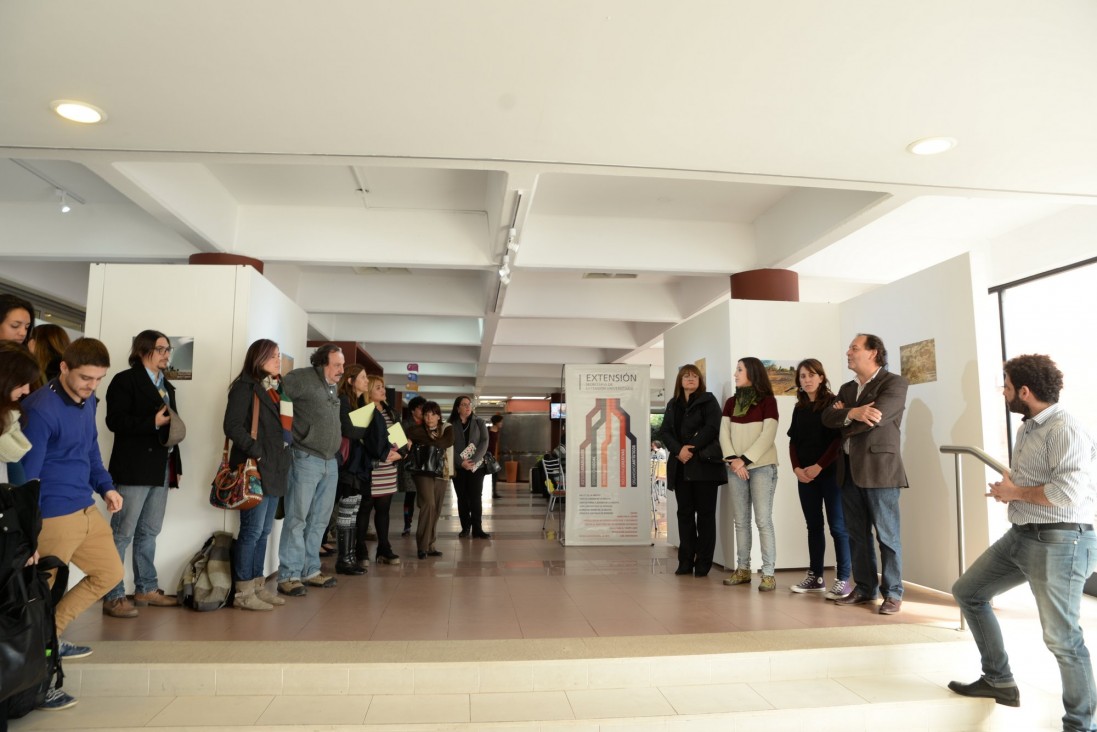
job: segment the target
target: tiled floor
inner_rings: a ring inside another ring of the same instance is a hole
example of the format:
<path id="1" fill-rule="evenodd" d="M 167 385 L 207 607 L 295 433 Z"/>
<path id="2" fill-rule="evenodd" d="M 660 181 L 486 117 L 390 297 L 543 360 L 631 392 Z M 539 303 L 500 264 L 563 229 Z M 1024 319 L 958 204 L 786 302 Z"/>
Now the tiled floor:
<path id="1" fill-rule="evenodd" d="M 375 729 L 441 730 L 462 723 L 485 729 L 506 729 L 506 723 L 537 719 L 540 730 L 681 729 L 657 715 L 673 715 L 691 730 L 727 729 L 726 724 L 682 715 L 710 715 L 732 710 L 748 714 L 734 729 L 802 729 L 800 721 L 775 716 L 783 709 L 811 708 L 812 724 L 847 729 L 981 729 L 988 712 L 991 730 L 1057 729 L 1059 682 L 1054 660 L 1042 646 L 1033 603 L 1023 588 L 1001 599 L 998 610 L 1025 700 L 1021 710 L 990 706 L 967 723 L 944 686 L 950 678 L 973 679 L 978 675 L 978 655 L 941 672 L 910 674 L 892 668 L 868 675 L 853 664 L 821 678 L 771 680 L 722 674 L 693 686 L 675 686 L 665 662 L 647 671 L 656 685 L 629 689 L 629 673 L 646 673 L 635 660 L 670 642 L 689 653 L 713 653 L 714 641 L 740 646 L 748 641 L 736 631 L 842 628 L 826 638 L 855 634 L 863 646 L 874 635 L 901 631 L 946 633 L 958 626 L 958 611 L 947 594 L 908 586 L 901 615 L 886 618 L 865 607 L 841 608 L 815 595 L 795 595 L 785 588 L 801 578 L 800 571 L 778 572 L 779 591 L 759 594 L 755 586 L 724 588 L 720 570 L 703 579 L 674 576 L 674 549 L 667 546 L 664 518 L 650 547 L 568 547 L 541 531 L 545 502 L 528 494 L 525 485 L 503 485 L 501 499 L 485 498 L 485 528 L 494 534 L 491 540 L 456 539 L 457 521 L 449 505 L 443 513 L 439 559 L 415 560 L 413 538 L 394 537 L 394 548 L 405 559 L 399 567 L 373 565 L 365 577 L 341 577 L 337 589 L 318 590 L 265 614 L 227 609 L 210 614 L 152 607 L 133 620 L 106 619 L 95 608 L 74 621 L 65 636 L 76 642 L 142 640 L 215 642 L 160 644 L 101 644 L 88 662 L 117 663 L 115 646 L 124 648 L 130 663 L 150 663 L 170 645 L 173 660 L 209 660 L 214 649 L 273 647 L 286 640 L 375 641 L 367 644 L 342 643 L 360 662 L 477 660 L 463 654 L 525 639 L 532 655 L 515 655 L 511 644 L 500 657 L 534 658 L 545 638 L 553 644 L 549 658 L 605 658 L 578 683 L 575 668 L 561 659 L 559 684 L 543 677 L 530 681 L 529 691 L 514 691 L 513 664 L 484 668 L 475 687 L 449 669 L 393 670 L 368 682 L 369 696 L 354 691 L 373 670 L 314 667 L 298 672 L 239 665 L 255 689 L 237 688 L 227 697 L 206 669 L 189 680 L 156 668 L 145 685 L 155 690 L 160 674 L 170 674 L 175 688 L 162 696 L 104 696 L 89 672 L 78 707 L 55 714 L 37 713 L 13 724 L 13 730 L 147 727 L 225 729 L 233 725 L 286 729 L 286 725 L 340 729 L 366 724 Z M 339 697 L 313 697 L 309 685 L 350 687 Z M 1097 600 L 1083 600 L 1083 626 L 1097 620 Z M 415 693 L 419 681 L 429 681 L 437 693 Z M 864 715 L 851 715 L 847 705 L 868 705 Z M 219 641 L 269 641 L 228 647 Z M 771 664 L 803 663 L 774 656 Z M 393 525 L 399 527 L 399 508 L 393 504 Z"/>
<path id="2" fill-rule="evenodd" d="M 415 556 L 414 537 L 399 537 L 400 506 L 393 501 L 394 550 L 403 557 L 401 566 L 372 565 L 365 577 L 340 577 L 337 589 L 313 589 L 305 598 L 289 598 L 285 606 L 266 613 L 225 610 L 210 614 L 172 608 L 146 608 L 137 619 L 106 618 L 94 607 L 69 626 L 66 639 L 78 642 L 105 640 L 376 640 L 517 639 L 684 634 L 752 630 L 905 623 L 957 624 L 959 614 L 948 595 L 910 587 L 900 617 L 881 617 L 868 607 L 840 608 L 816 595 L 795 595 L 785 588 L 801 579 L 801 571 L 778 572 L 779 591 L 763 594 L 751 586 L 725 587 L 721 581 L 727 574 L 717 569 L 704 579 L 673 576 L 675 550 L 667 545 L 663 516 L 653 546 L 605 547 L 566 547 L 541 531 L 545 508 L 544 500 L 529 493 L 525 485 L 501 485 L 502 498 L 493 500 L 485 488 L 485 528 L 493 534 L 492 540 L 458 539 L 459 522 L 448 503 L 440 523 L 442 557 L 420 561 Z"/>

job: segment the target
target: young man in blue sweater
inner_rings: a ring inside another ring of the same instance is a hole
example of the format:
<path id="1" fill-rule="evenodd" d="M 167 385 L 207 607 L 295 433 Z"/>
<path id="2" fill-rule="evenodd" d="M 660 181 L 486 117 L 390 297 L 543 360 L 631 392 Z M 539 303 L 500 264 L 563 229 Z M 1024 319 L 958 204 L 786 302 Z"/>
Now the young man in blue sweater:
<path id="1" fill-rule="evenodd" d="M 55 555 L 62 561 L 76 565 L 86 576 L 66 593 L 56 607 L 55 621 L 58 638 L 72 620 L 100 599 L 123 578 L 124 571 L 109 525 L 95 505 L 93 493 L 99 493 L 111 514 L 121 509 L 123 501 L 102 461 L 97 439 L 95 390 L 106 374 L 110 364 L 108 350 L 99 340 L 81 337 L 70 344 L 62 356 L 60 376 L 30 395 L 21 405 L 27 420 L 24 434 L 33 447 L 21 460 L 27 479 L 40 479 L 40 506 L 43 520 L 38 546 L 41 556 Z M 77 701 L 60 689 L 51 687 L 41 708 L 52 710 L 72 706 Z M 90 655 L 92 649 L 60 641 L 62 658 L 77 658 Z"/>

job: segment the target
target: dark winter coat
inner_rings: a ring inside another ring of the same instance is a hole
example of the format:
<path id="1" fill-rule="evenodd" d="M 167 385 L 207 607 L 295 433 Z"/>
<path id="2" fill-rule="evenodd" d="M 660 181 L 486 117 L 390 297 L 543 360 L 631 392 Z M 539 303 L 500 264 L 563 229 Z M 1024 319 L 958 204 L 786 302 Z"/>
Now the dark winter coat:
<path id="1" fill-rule="evenodd" d="M 680 481 L 709 481 L 719 483 L 727 483 L 727 470 L 722 458 L 719 441 L 721 410 L 716 398 L 710 392 L 695 392 L 692 398 L 686 401 L 673 398 L 667 402 L 663 421 L 656 436 L 669 450 L 668 467 L 668 488 L 673 490 Z M 682 447 L 687 444 L 694 445 L 693 458 L 684 464 L 677 459 Z"/>
<path id="2" fill-rule="evenodd" d="M 115 485 L 140 486 L 164 486 L 170 451 L 160 441 L 167 438 L 169 426 L 155 427 L 155 416 L 164 408 L 164 401 L 142 363 L 114 375 L 106 392 L 106 425 L 114 434 L 114 443 L 108 468 Z M 175 445 L 170 452 L 173 468 L 170 472 L 170 487 L 178 487 L 178 476 L 182 475 L 180 445 Z M 174 386 L 165 377 L 163 383 L 168 396 L 171 409 L 178 413 Z"/>
<path id="3" fill-rule="evenodd" d="M 256 458 L 265 495 L 278 496 L 286 495 L 291 456 L 290 449 L 286 446 L 280 416 L 280 409 L 263 386 L 245 374 L 231 384 L 223 424 L 224 433 L 232 442 L 230 465 L 237 465 L 249 458 Z M 256 440 L 251 438 L 252 410 L 256 395 L 259 400 L 259 418 Z"/>

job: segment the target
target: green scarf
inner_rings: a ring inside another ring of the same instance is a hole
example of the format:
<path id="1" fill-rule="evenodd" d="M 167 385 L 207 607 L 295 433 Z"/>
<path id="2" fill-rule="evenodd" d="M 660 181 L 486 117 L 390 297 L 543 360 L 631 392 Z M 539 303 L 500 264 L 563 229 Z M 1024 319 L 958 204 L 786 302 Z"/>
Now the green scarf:
<path id="1" fill-rule="evenodd" d="M 754 387 L 748 387 L 738 388 L 735 393 L 735 402 L 733 410 L 733 415 L 737 417 L 742 417 L 748 412 L 750 408 L 758 402 L 758 395 Z"/>

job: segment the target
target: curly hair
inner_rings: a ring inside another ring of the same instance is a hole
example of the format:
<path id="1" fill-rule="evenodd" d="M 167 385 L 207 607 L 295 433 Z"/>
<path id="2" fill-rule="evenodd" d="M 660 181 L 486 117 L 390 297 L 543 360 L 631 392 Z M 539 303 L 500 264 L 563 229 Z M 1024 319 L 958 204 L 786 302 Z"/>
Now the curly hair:
<path id="1" fill-rule="evenodd" d="M 1037 354 L 1029 354 L 1015 357 L 1007 361 L 1002 369 L 1015 390 L 1019 390 L 1026 385 L 1038 401 L 1050 404 L 1058 403 L 1060 391 L 1063 387 L 1063 375 L 1055 363 L 1047 355 Z"/>

